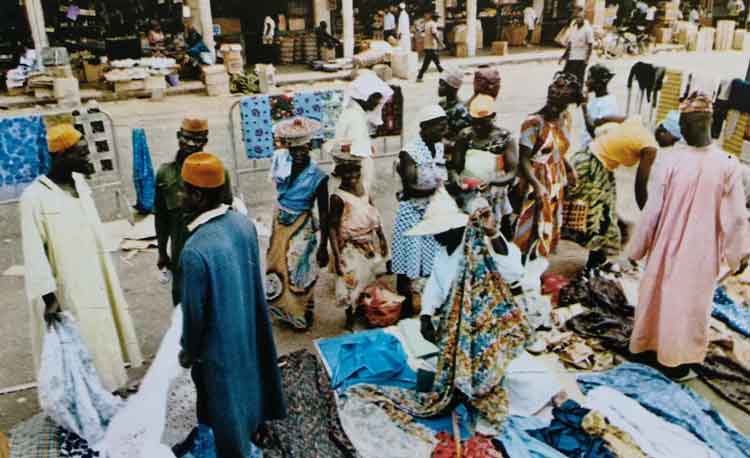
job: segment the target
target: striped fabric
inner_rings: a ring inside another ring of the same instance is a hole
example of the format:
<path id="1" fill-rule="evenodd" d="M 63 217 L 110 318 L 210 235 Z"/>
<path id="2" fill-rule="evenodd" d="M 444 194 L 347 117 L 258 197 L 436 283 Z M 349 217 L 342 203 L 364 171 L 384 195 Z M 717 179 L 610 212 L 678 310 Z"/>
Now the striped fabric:
<path id="1" fill-rule="evenodd" d="M 10 458 L 60 458 L 60 445 L 59 430 L 58 426 L 42 413 L 36 415 L 28 420 L 18 424 L 10 432 Z"/>
<path id="2" fill-rule="evenodd" d="M 668 69 L 665 74 L 664 81 L 659 97 L 656 120 L 658 125 L 665 119 L 670 111 L 677 110 L 679 109 L 680 101 L 680 94 L 682 87 L 683 77 L 684 77 L 682 72 L 678 70 Z"/>

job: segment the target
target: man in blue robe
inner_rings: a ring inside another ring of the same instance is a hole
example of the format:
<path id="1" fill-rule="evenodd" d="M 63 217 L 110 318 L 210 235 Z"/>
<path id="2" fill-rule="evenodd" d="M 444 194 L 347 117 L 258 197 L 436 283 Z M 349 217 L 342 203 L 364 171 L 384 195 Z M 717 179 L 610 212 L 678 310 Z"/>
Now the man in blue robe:
<path id="1" fill-rule="evenodd" d="M 192 367 L 192 376 L 197 389 L 197 415 L 199 423 L 209 426 L 214 430 L 218 458 L 247 458 L 255 448 L 249 440 L 265 421 L 285 418 L 286 410 L 267 304 L 263 290 L 256 230 L 249 220 L 222 203 L 222 187 L 225 182 L 224 166 L 219 159 L 208 153 L 195 153 L 186 159 L 181 172 L 185 187 L 185 207 L 190 213 L 199 215 L 188 227 L 190 235 L 180 257 L 180 265 L 183 278 L 181 299 L 184 321 L 180 362 L 185 368 Z"/>

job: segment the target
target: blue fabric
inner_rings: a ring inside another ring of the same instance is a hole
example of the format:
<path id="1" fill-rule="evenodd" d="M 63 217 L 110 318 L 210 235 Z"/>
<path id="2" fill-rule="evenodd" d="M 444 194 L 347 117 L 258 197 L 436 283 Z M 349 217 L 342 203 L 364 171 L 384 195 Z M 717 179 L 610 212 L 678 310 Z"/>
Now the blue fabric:
<path id="1" fill-rule="evenodd" d="M 712 316 L 725 323 L 730 328 L 738 332 L 747 337 L 750 337 L 750 309 L 737 304 L 728 296 L 724 287 L 716 288 L 714 296 L 714 306 L 712 312 Z"/>
<path id="2" fill-rule="evenodd" d="M 180 270 L 182 277 L 182 291 L 181 296 L 184 319 L 181 345 L 188 359 L 195 362 L 192 368 L 192 377 L 196 385 L 198 421 L 213 428 L 216 439 L 218 457 L 245 457 L 251 455 L 253 449 L 250 438 L 264 422 L 286 417 L 286 409 L 276 351 L 260 267 L 261 259 L 255 227 L 246 217 L 230 209 L 225 215 L 217 217 L 199 226 L 190 236 L 180 256 Z"/>
<path id="3" fill-rule="evenodd" d="M 537 439 L 528 434 L 528 430 L 540 429 L 546 426 L 544 421 L 536 417 L 522 417 L 512 416 L 507 419 L 502 434 L 497 438 L 502 444 L 508 457 L 511 458 L 566 458 L 563 454 L 558 451 L 544 442 Z"/>
<path id="4" fill-rule="evenodd" d="M 335 133 L 335 124 L 339 117 L 343 108 L 343 93 L 337 90 L 335 91 L 328 90 L 326 91 L 320 91 L 302 92 L 296 93 L 293 100 L 294 110 L 296 116 L 302 116 L 319 121 L 322 125 L 322 130 L 313 138 L 324 140 L 332 139 Z"/>
<path id="5" fill-rule="evenodd" d="M 411 388 L 416 388 L 416 373 L 407 365 L 407 356 L 397 338 L 379 329 L 320 340 L 317 345 L 332 374 L 332 387 L 342 391 L 356 384 L 364 383 Z"/>
<path id="6" fill-rule="evenodd" d="M 553 409 L 553 419 L 550 425 L 545 428 L 527 431 L 529 435 L 553 447 L 567 456 L 573 458 L 617 458 L 615 454 L 609 450 L 602 438 L 589 435 L 582 427 L 583 418 L 589 413 L 590 409 L 582 408 L 576 401 L 569 400 L 560 406 Z"/>
<path id="7" fill-rule="evenodd" d="M 641 403 L 646 409 L 668 421 L 684 428 L 703 441 L 723 458 L 747 458 L 750 447 L 750 439 L 744 437 L 727 423 L 723 417 L 704 399 L 690 389 L 673 382 L 654 369 L 643 365 L 632 363 L 625 363 L 609 371 L 596 374 L 578 375 L 578 383 L 584 394 L 600 386 L 607 386 L 617 390 Z"/>
<path id="8" fill-rule="evenodd" d="M 144 129 L 135 127 L 132 131 L 133 157 L 133 180 L 137 198 L 137 202 L 135 206 L 136 210 L 142 213 L 150 213 L 153 211 L 155 198 L 155 176 L 150 153 Z"/>
<path id="9" fill-rule="evenodd" d="M 594 122 L 603 118 L 611 116 L 617 116 L 619 113 L 619 108 L 615 97 L 612 94 L 601 97 L 594 97 L 588 104 L 588 111 L 590 119 Z M 580 139 L 581 143 L 580 147 L 583 151 L 588 147 L 592 140 L 588 130 L 584 124 L 582 134 Z"/>
<path id="10" fill-rule="evenodd" d="M 669 112 L 665 119 L 662 121 L 661 126 L 663 128 L 673 136 L 679 140 L 681 140 L 682 136 L 680 124 L 680 112 L 675 110 Z"/>
<path id="11" fill-rule="evenodd" d="M 4 118 L 0 119 L 0 201 L 15 199 L 19 197 L 27 186 L 37 177 L 47 172 L 49 160 L 45 125 L 41 116 L 21 116 L 23 117 Z"/>
<path id="12" fill-rule="evenodd" d="M 243 138 L 248 159 L 255 159 L 268 158 L 272 157 L 274 150 L 274 133 L 271 115 L 270 97 L 266 95 L 260 96 L 249 96 L 241 98 L 240 109 Z"/>
<path id="13" fill-rule="evenodd" d="M 297 176 L 292 182 L 292 176 L 282 179 L 275 179 L 278 196 L 278 203 L 286 210 L 297 212 L 305 212 L 310 210 L 313 206 L 315 201 L 316 191 L 321 182 L 328 176 L 316 165 L 315 161 L 311 161 L 308 167 Z"/>

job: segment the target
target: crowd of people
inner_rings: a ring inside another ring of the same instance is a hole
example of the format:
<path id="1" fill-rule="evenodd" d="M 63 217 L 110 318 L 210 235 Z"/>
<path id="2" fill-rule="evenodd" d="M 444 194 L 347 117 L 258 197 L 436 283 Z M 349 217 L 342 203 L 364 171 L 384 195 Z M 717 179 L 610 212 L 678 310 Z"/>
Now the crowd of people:
<path id="1" fill-rule="evenodd" d="M 350 84 L 335 139 L 326 145 L 335 165 L 330 177 L 311 157 L 313 139 L 322 127 L 317 120 L 297 117 L 281 122 L 275 130 L 277 143 L 270 174 L 278 194 L 269 249 L 263 261 L 255 228 L 232 193 L 228 172 L 218 157 L 205 151 L 210 131 L 206 119 L 185 118 L 177 135 L 179 147 L 175 160 L 161 166 L 157 177 L 155 214 L 159 250 L 158 267 L 173 272 L 173 305 L 181 307 L 184 317 L 180 364 L 191 369 L 197 392 L 198 421 L 213 428 L 220 457 L 250 456 L 251 439 L 265 421 L 286 416 L 270 318 L 304 331 L 315 324 L 314 291 L 321 269 L 328 267 L 336 277 L 335 302 L 345 312 L 347 329 L 353 328 L 365 288 L 392 272 L 396 276 L 395 289 L 403 298 L 401 318 L 419 316 L 422 335 L 441 349 L 433 392 L 427 395 L 399 390 L 379 393 L 408 411 L 430 416 L 458 400 L 468 401 L 493 428 L 504 420 L 508 402 L 500 385 L 505 367 L 529 341 L 535 328 L 521 304 L 521 280 L 530 262 L 554 255 L 562 238 L 573 240 L 589 251 L 586 273 L 613 269 L 612 259 L 622 253 L 626 238 L 617 213 L 616 169 L 637 166 L 634 195 L 644 213 L 624 254 L 633 262 L 646 260 L 630 350 L 635 354 L 651 354 L 656 365 L 673 378 L 683 377 L 706 356 L 710 300 L 719 275 L 743 271 L 750 255 L 750 229 L 739 162 L 711 142 L 712 101 L 702 93 L 693 93 L 651 133 L 638 117 L 624 117 L 608 87 L 614 73 L 602 65 L 593 65 L 582 80 L 580 66 L 556 73 L 547 90 L 546 104 L 524 120 L 517 134 L 496 124 L 496 106 L 502 83 L 497 68 L 480 68 L 474 76 L 474 94 L 466 104 L 457 97 L 466 75 L 452 67 L 442 71 L 437 95 L 441 104 L 427 104 L 418 115 L 419 132 L 404 146 L 394 165 L 402 183 L 390 244 L 372 194 L 377 178 L 371 132 L 392 89 L 371 73 L 364 72 Z M 104 385 L 112 391 L 126 386 L 125 363 L 140 366 L 142 358 L 126 302 L 102 238 L 101 224 L 84 177 L 93 173 L 84 138 L 71 124 L 61 124 L 49 130 L 50 172 L 34 182 L 20 199 L 27 295 L 32 305 L 34 354 L 39 356 L 45 321 L 52 326 L 62 310 L 74 314 Z M 571 109 L 581 109 L 584 121 L 580 143 L 572 140 Z M 581 58 L 585 72 L 588 56 L 569 53 L 570 63 Z"/>

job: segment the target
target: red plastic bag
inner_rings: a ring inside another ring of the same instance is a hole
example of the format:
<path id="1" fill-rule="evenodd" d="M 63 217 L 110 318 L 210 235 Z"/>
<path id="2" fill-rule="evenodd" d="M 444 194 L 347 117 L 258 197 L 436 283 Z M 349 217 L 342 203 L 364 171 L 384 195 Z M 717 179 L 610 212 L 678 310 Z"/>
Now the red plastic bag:
<path id="1" fill-rule="evenodd" d="M 363 308 L 365 317 L 370 325 L 374 327 L 386 327 L 391 326 L 397 323 L 401 315 L 402 304 L 405 298 L 399 295 L 388 285 L 382 281 L 378 281 L 366 288 L 361 297 L 361 305 Z"/>
<path id="2" fill-rule="evenodd" d="M 560 290 L 569 284 L 570 280 L 558 274 L 546 273 L 542 277 L 542 293 L 545 295 L 552 295 L 551 302 L 556 305 L 559 303 Z"/>

